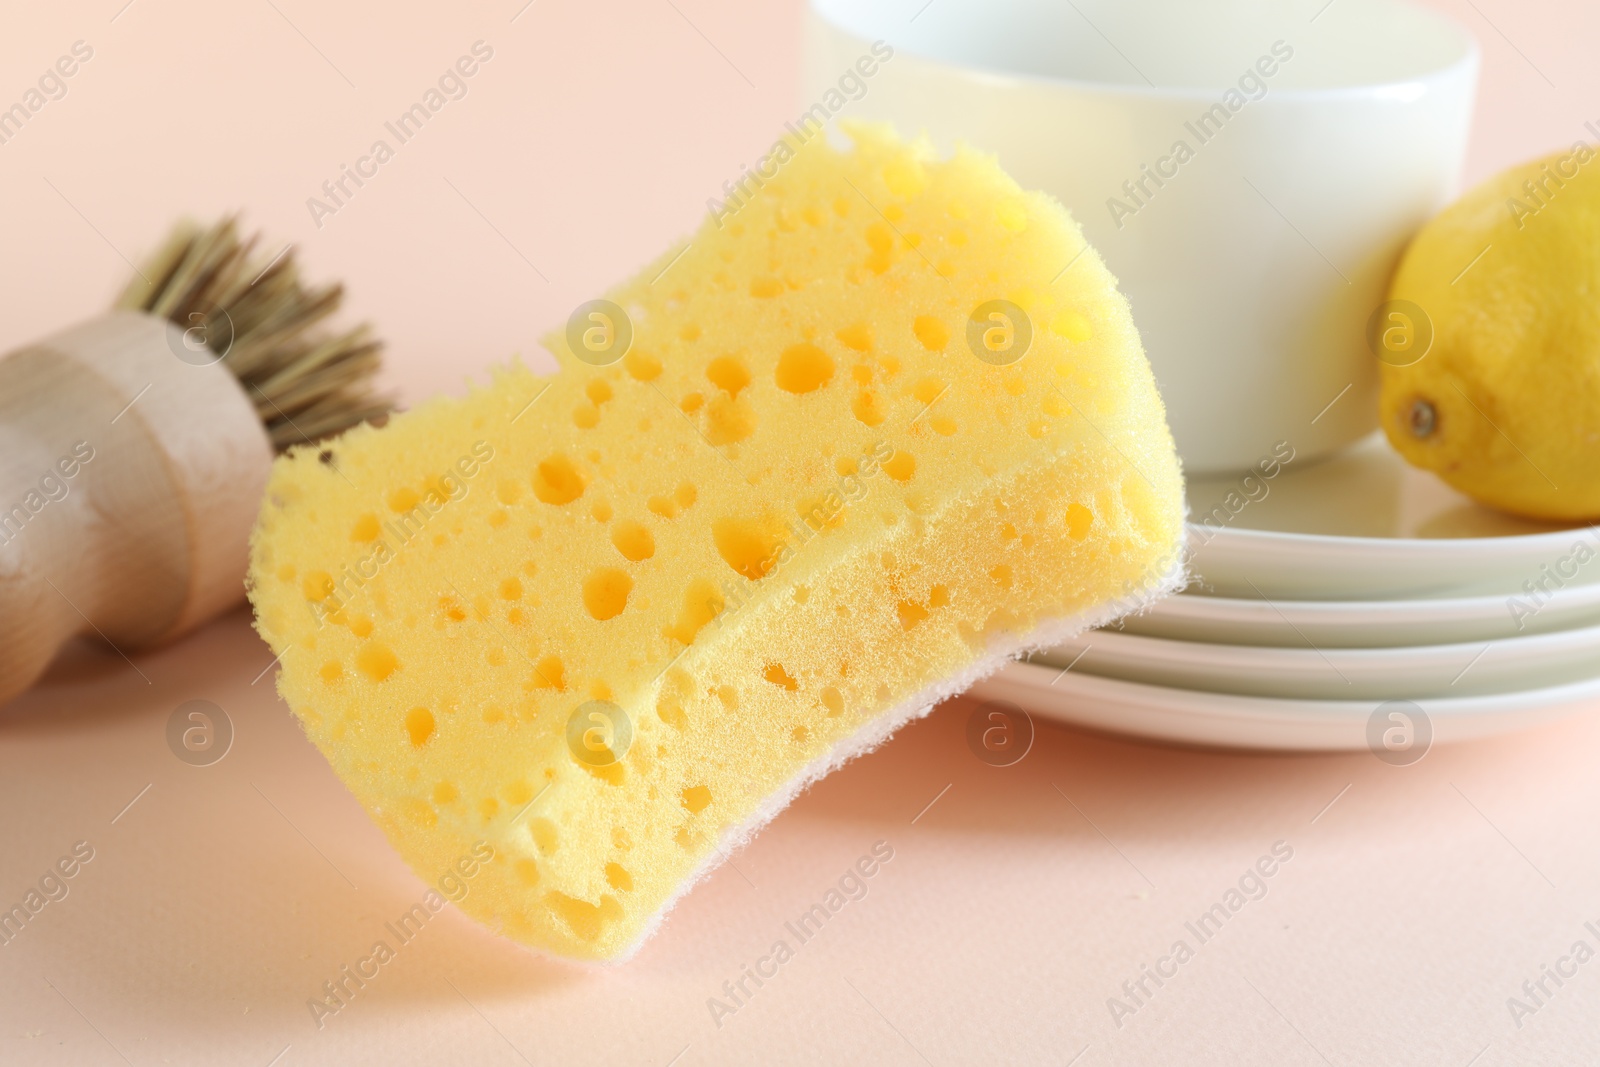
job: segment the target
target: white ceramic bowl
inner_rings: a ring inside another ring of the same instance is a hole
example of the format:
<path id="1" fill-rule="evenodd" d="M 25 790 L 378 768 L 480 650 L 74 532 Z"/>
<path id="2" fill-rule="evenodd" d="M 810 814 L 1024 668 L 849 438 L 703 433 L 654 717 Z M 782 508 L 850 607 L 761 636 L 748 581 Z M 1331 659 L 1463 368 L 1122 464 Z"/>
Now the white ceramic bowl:
<path id="1" fill-rule="evenodd" d="M 1022 186 L 1045 189 L 1067 204 L 1126 292 L 1164 397 L 1180 453 L 1190 471 L 1244 470 L 1285 440 L 1308 459 L 1352 442 L 1375 426 L 1376 363 L 1364 342 L 1366 323 L 1380 302 L 1403 242 L 1453 194 L 1464 150 L 1478 66 L 1478 47 L 1464 30 L 1438 14 L 1394 0 L 1210 0 L 877 0 L 811 0 L 803 108 L 822 98 L 879 38 L 896 50 L 835 117 L 889 119 L 907 133 L 924 128 L 942 148 L 960 140 L 994 153 Z"/>

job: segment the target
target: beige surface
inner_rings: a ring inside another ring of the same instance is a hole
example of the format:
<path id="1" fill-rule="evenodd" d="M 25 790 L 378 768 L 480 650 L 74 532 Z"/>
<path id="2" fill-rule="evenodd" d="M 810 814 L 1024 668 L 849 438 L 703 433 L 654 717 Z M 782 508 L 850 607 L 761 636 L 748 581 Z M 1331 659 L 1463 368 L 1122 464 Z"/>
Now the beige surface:
<path id="1" fill-rule="evenodd" d="M 427 891 L 399 863 L 269 691 L 268 656 L 240 613 L 132 666 L 112 652 L 80 652 L 0 716 L 0 906 L 9 907 L 79 840 L 95 855 L 0 954 L 0 1063 L 392 1063 L 982 1063 L 1454 1064 L 1581 1063 L 1600 1055 L 1600 963 L 1589 962 L 1518 1030 L 1505 1001 L 1580 938 L 1600 949 L 1600 858 L 1592 815 L 1600 801 L 1600 719 L 1583 719 L 1493 744 L 1436 750 L 1410 769 L 1368 757 L 1248 757 L 1141 746 L 1041 725 L 1035 749 L 1014 768 L 987 767 L 965 747 L 968 705 L 958 701 L 815 789 L 683 903 L 654 942 L 623 970 L 586 972 L 537 960 L 446 909 L 319 1032 L 305 1001 Z M 446 388 L 516 348 L 694 223 L 705 199 L 765 147 L 794 102 L 797 8 L 691 0 L 599 4 L 506 2 L 408 10 L 276 0 L 235 4 L 102 0 L 87 8 L 34 5 L 9 16 L 0 44 L 0 102 L 9 103 L 79 38 L 96 53 L 0 153 L 6 232 L 0 251 L 7 349 L 103 305 L 176 211 L 247 206 L 250 220 L 302 245 L 308 269 L 349 279 L 355 306 L 392 339 L 391 378 L 410 398 Z M 1462 0 L 1448 4 L 1485 44 L 1485 81 L 1469 177 L 1579 137 L 1600 76 L 1590 62 L 1600 23 L 1592 5 Z M 303 204 L 479 38 L 496 50 L 468 87 L 318 232 Z M 895 858 L 719 1030 L 706 1005 L 879 839 Z M 1143 1008 L 1116 1027 L 1106 1004 L 1280 839 L 1295 855 Z M 215 766 L 189 767 L 166 748 L 168 716 L 191 698 L 219 704 L 237 728 L 232 750 Z"/>

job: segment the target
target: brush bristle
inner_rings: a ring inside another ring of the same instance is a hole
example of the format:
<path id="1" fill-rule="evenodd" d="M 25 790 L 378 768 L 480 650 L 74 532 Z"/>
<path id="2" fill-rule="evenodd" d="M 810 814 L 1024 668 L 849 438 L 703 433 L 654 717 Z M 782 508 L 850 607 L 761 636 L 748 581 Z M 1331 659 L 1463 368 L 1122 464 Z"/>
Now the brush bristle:
<path id="1" fill-rule="evenodd" d="M 381 421 L 393 408 L 392 401 L 372 390 L 382 348 L 365 323 L 338 334 L 316 328 L 339 307 L 344 291 L 339 283 L 312 288 L 301 284 L 291 248 L 271 260 L 255 254 L 258 236 L 240 240 L 236 217 L 228 216 L 208 228 L 186 220 L 177 224 L 161 249 L 149 259 L 116 300 L 115 308 L 138 310 L 169 319 L 186 330 L 195 329 L 222 357 L 221 362 L 240 380 L 277 451 L 333 436 L 363 421 Z"/>

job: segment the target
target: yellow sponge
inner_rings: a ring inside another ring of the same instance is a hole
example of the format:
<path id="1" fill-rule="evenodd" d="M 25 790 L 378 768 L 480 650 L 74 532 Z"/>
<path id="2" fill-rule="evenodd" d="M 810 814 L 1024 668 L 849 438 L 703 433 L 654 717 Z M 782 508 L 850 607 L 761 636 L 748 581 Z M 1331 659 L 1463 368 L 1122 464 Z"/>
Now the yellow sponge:
<path id="1" fill-rule="evenodd" d="M 965 149 L 946 162 L 878 127 L 857 127 L 848 152 L 814 136 L 680 245 L 546 341 L 562 365 L 552 379 L 513 365 L 463 399 L 444 399 L 278 461 L 253 545 L 251 592 L 260 632 L 282 658 L 279 688 L 311 737 L 412 867 L 430 883 L 483 840 L 495 850 L 460 906 L 512 938 L 564 956 L 611 960 L 628 954 L 690 884 L 812 780 L 1016 654 L 1106 621 L 1173 587 L 1180 569 L 1183 485 L 1161 405 L 1124 298 L 1063 207 L 1040 193 L 1023 193 L 990 158 Z"/>

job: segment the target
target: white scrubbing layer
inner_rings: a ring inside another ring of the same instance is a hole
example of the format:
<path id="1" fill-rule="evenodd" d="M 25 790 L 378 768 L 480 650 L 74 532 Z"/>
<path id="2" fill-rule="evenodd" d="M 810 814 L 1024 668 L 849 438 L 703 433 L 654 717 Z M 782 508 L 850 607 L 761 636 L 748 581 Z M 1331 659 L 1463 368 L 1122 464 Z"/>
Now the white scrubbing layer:
<path id="1" fill-rule="evenodd" d="M 870 752 L 886 742 L 902 725 L 925 716 L 940 703 L 963 692 L 1015 659 L 1056 645 L 1088 629 L 1096 628 L 1138 611 L 1185 586 L 1187 579 L 1184 560 L 1180 560 L 1157 585 L 1140 594 L 1114 601 L 1094 611 L 1045 623 L 1024 636 L 1008 635 L 993 642 L 987 651 L 960 673 L 926 687 L 896 707 L 873 718 L 856 733 L 836 743 L 831 750 L 805 766 L 786 785 L 772 794 L 745 822 L 724 830 L 714 851 L 653 916 L 636 941 L 621 955 L 600 965 L 608 967 L 628 961 L 655 932 L 677 901 L 745 844 L 810 785 L 855 758 Z"/>

